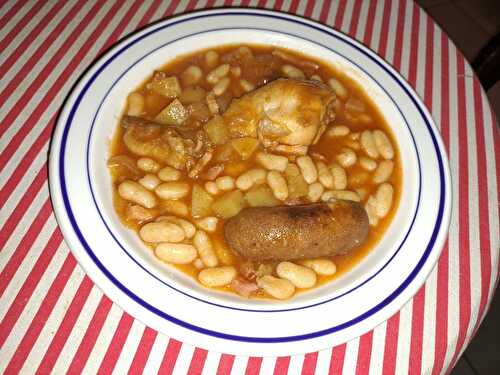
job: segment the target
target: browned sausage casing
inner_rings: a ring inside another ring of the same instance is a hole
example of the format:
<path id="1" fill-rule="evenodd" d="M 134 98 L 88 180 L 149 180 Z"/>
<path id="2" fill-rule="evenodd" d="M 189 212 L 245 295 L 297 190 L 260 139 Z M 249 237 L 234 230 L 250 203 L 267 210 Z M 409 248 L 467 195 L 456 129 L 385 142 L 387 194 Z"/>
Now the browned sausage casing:
<path id="1" fill-rule="evenodd" d="M 232 249 L 248 259 L 261 261 L 270 260 L 289 260 L 320 257 L 346 253 L 362 244 L 367 237 L 369 228 L 368 218 L 365 209 L 360 203 L 346 200 L 336 200 L 332 202 L 290 206 L 245 208 L 237 215 L 227 221 L 224 228 L 226 241 Z"/>

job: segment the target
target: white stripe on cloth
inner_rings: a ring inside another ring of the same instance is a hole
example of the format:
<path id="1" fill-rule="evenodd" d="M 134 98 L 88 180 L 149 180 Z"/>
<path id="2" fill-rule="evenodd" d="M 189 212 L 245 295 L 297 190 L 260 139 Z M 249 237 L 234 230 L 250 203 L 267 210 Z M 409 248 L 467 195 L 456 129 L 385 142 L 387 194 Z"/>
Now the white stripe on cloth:
<path id="1" fill-rule="evenodd" d="M 25 2 L 11 18 L 7 21 L 2 29 L 0 29 L 0 35 L 2 38 L 8 34 L 29 11 L 33 6 L 33 4 L 29 2 Z M 15 4 L 19 2 L 18 0 L 11 0 L 4 2 L 0 9 L 0 18 L 7 14 L 11 8 L 13 8 Z"/>
<path id="2" fill-rule="evenodd" d="M 410 352 L 410 348 L 412 328 L 412 299 L 404 305 L 400 311 L 400 315 L 397 346 L 396 361 L 395 369 L 401 374 L 408 374 Z"/>
<path id="3" fill-rule="evenodd" d="M 145 366 L 143 372 L 145 374 L 157 374 L 162 363 L 163 358 L 170 339 L 168 336 L 162 334 L 158 334 L 155 339 Z"/>
<path id="4" fill-rule="evenodd" d="M 146 326 L 137 320 L 135 318 L 128 334 L 119 357 L 113 370 L 113 374 L 123 374 L 127 373 L 133 360 L 143 333 Z"/>
<path id="5" fill-rule="evenodd" d="M 189 366 L 194 352 L 194 346 L 187 344 L 183 344 L 180 348 L 176 362 L 173 370 L 172 375 L 183 375 L 188 373 Z"/>
<path id="6" fill-rule="evenodd" d="M 372 338 L 372 346 L 370 359 L 369 370 L 369 374 L 372 375 L 382 374 L 383 368 L 385 348 L 385 343 L 387 328 L 387 323 L 383 321 L 383 323 L 374 328 Z"/>
<path id="7" fill-rule="evenodd" d="M 354 374 L 356 370 L 360 339 L 358 338 L 353 339 L 346 343 L 346 347 L 343 365 L 343 373 L 348 374 Z"/>

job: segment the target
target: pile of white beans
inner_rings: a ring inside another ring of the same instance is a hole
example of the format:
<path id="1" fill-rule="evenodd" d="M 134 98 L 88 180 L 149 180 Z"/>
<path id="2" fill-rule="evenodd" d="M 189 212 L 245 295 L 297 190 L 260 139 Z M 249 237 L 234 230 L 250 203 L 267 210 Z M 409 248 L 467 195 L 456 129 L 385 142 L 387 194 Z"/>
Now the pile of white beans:
<path id="1" fill-rule="evenodd" d="M 388 215 L 393 205 L 394 190 L 390 180 L 394 170 L 395 151 L 389 137 L 381 129 L 354 131 L 345 125 L 335 124 L 327 129 L 324 136 L 336 139 L 343 146 L 329 164 L 325 157 L 317 153 L 301 156 L 286 156 L 258 150 L 254 156 L 257 166 L 244 171 L 237 176 L 221 175 L 204 183 L 204 190 L 213 197 L 235 190 L 246 192 L 256 185 L 267 184 L 276 199 L 286 204 L 289 197 L 290 188 L 284 171 L 292 167 L 299 171 L 308 186 L 307 198 L 309 202 L 328 201 L 332 199 L 343 199 L 364 202 L 371 226 L 377 225 L 380 220 Z M 220 260 L 215 249 L 216 244 L 211 237 L 216 232 L 221 220 L 214 216 L 193 218 L 186 202 L 191 192 L 192 181 L 179 170 L 169 166 L 163 166 L 152 158 L 142 157 L 136 160 L 138 169 L 145 174 L 136 181 L 128 179 L 119 183 L 117 190 L 121 198 L 147 211 L 161 205 L 172 215 L 151 217 L 140 227 L 139 234 L 143 241 L 153 246 L 155 256 L 164 262 L 181 265 L 191 264 L 199 270 L 198 279 L 201 284 L 208 287 L 219 287 L 230 285 L 238 276 L 237 268 Z M 273 272 L 258 276 L 255 282 L 267 295 L 279 299 L 288 299 L 299 289 L 311 288 L 318 283 L 318 276 L 330 276 L 336 273 L 336 265 L 332 260 L 319 258 L 293 262 L 285 261 L 278 263 Z M 224 94 L 235 78 L 244 92 L 254 90 L 254 85 L 241 77 L 241 68 L 219 63 L 219 54 L 212 50 L 205 53 L 205 63 L 210 69 L 205 78 L 212 88 L 206 95 L 205 99 L 211 114 L 219 114 L 216 97 Z M 203 71 L 198 65 L 189 65 L 179 77 L 185 85 L 196 85 L 203 77 Z M 145 109 L 145 100 L 139 93 L 129 95 L 128 115 L 140 115 Z M 341 82 L 332 78 L 328 82 L 340 100 L 347 100 L 349 93 Z M 281 69 L 283 75 L 292 78 L 305 78 L 304 72 L 292 64 L 284 64 Z M 348 189 L 349 180 L 368 182 L 377 186 L 375 191 L 369 192 L 362 188 Z M 359 165 L 364 172 L 357 176 L 350 170 Z M 248 47 L 241 47 L 243 53 L 252 53 Z M 322 80 L 317 74 L 309 79 Z"/>

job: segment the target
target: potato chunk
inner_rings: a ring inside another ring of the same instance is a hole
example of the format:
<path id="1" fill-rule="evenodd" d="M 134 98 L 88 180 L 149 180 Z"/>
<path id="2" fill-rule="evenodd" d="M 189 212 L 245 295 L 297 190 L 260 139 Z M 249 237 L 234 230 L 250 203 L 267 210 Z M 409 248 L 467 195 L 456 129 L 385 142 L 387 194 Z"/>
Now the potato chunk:
<path id="1" fill-rule="evenodd" d="M 259 141 L 255 138 L 247 137 L 239 138 L 231 140 L 231 144 L 234 149 L 240 156 L 242 160 L 248 159 L 255 151 L 259 145 Z"/>
<path id="2" fill-rule="evenodd" d="M 186 119 L 188 114 L 186 110 L 182 104 L 178 99 L 175 99 L 166 107 L 155 117 L 155 121 L 161 124 L 166 125 L 172 125 L 177 126 L 181 125 Z"/>
<path id="3" fill-rule="evenodd" d="M 181 92 L 181 87 L 178 80 L 176 76 L 166 76 L 165 72 L 161 72 L 157 71 L 154 74 L 151 82 L 147 84 L 147 88 L 152 91 L 165 97 L 170 98 L 175 98 L 179 96 Z"/>
<path id="4" fill-rule="evenodd" d="M 272 190 L 266 185 L 259 185 L 251 188 L 245 195 L 245 199 L 249 206 L 254 207 L 271 207 L 280 205 L 281 202 L 274 196 Z"/>
<path id="5" fill-rule="evenodd" d="M 219 116 L 215 116 L 204 125 L 205 132 L 207 132 L 208 136 L 212 142 L 218 145 L 221 145 L 229 141 L 229 133 L 226 125 L 223 119 Z"/>
<path id="6" fill-rule="evenodd" d="M 238 214 L 243 208 L 244 201 L 243 197 L 243 193 L 239 190 L 234 190 L 236 191 L 229 192 L 223 195 L 212 204 L 212 209 L 216 215 L 222 218 L 229 218 Z"/>
<path id="7" fill-rule="evenodd" d="M 212 205 L 214 198 L 208 193 L 199 185 L 194 185 L 192 189 L 192 203 L 191 208 L 192 216 L 196 218 L 197 217 L 204 217 L 212 215 Z"/>

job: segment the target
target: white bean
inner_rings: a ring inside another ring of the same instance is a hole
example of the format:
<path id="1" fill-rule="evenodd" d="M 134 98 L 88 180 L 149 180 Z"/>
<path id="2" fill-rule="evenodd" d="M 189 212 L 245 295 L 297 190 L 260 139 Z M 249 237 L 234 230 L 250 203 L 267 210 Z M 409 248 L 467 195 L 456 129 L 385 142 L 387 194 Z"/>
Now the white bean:
<path id="1" fill-rule="evenodd" d="M 350 133 L 350 129 L 346 126 L 342 125 L 334 125 L 327 130 L 326 135 L 330 137 L 341 137 L 349 134 Z"/>
<path id="2" fill-rule="evenodd" d="M 312 159 L 308 156 L 301 156 L 297 158 L 296 162 L 298 166 L 305 181 L 309 184 L 313 183 L 317 180 L 318 176 L 317 170 L 315 165 Z"/>
<path id="3" fill-rule="evenodd" d="M 383 158 L 388 159 L 392 159 L 394 156 L 394 150 L 390 140 L 387 136 L 383 131 L 377 129 L 373 131 L 373 135 L 376 146 Z"/>
<path id="4" fill-rule="evenodd" d="M 361 133 L 359 132 L 354 132 L 350 134 L 349 134 L 348 138 L 352 140 L 359 140 L 360 138 Z"/>
<path id="5" fill-rule="evenodd" d="M 312 270 L 308 268 L 301 266 L 291 262 L 285 261 L 279 263 L 276 268 L 276 272 L 279 277 L 289 280 L 295 287 L 300 288 L 309 288 L 315 285 L 317 280 L 316 273 Z"/>
<path id="6" fill-rule="evenodd" d="M 235 181 L 233 177 L 229 176 L 221 176 L 223 177 L 218 177 L 215 181 L 217 189 L 219 190 L 226 191 L 234 189 L 235 185 Z"/>
<path id="7" fill-rule="evenodd" d="M 166 220 L 161 220 L 163 221 L 147 223 L 140 229 L 139 234 L 142 239 L 146 242 L 156 243 L 163 242 L 171 242 L 175 243 L 183 241 L 185 238 L 185 233 L 182 227 L 176 224 L 170 222 Z"/>
<path id="8" fill-rule="evenodd" d="M 346 140 L 345 142 L 344 140 L 344 145 L 354 150 L 358 151 L 362 148 L 361 147 L 358 141 L 352 140 Z"/>
<path id="9" fill-rule="evenodd" d="M 215 182 L 211 181 L 207 181 L 204 185 L 206 191 L 212 195 L 217 195 L 219 192 L 219 190 Z"/>
<path id="10" fill-rule="evenodd" d="M 346 188 L 347 186 L 347 175 L 344 169 L 339 165 L 335 163 L 333 163 L 329 168 L 331 172 L 333 179 L 333 189 L 338 190 L 342 190 Z"/>
<path id="11" fill-rule="evenodd" d="M 195 65 L 190 65 L 181 75 L 181 79 L 184 85 L 186 86 L 190 86 L 195 84 L 198 83 L 202 76 L 202 72 L 201 68 Z"/>
<path id="12" fill-rule="evenodd" d="M 193 265 L 198 269 L 200 269 L 205 268 L 205 267 L 201 259 L 198 258 L 193 261 Z"/>
<path id="13" fill-rule="evenodd" d="M 326 188 L 329 189 L 333 189 L 334 187 L 334 178 L 330 170 L 326 165 L 325 163 L 321 161 L 317 161 L 316 164 L 318 175 L 318 179 L 321 184 Z"/>
<path id="14" fill-rule="evenodd" d="M 214 85 L 213 90 L 213 91 L 216 96 L 220 96 L 226 91 L 229 86 L 231 81 L 230 80 L 228 77 L 225 77 L 221 79 Z"/>
<path id="15" fill-rule="evenodd" d="M 340 153 L 336 156 L 336 158 L 338 162 L 342 167 L 347 168 L 352 166 L 356 163 L 357 159 L 357 157 L 356 153 L 352 150 L 348 148 L 342 148 Z"/>
<path id="16" fill-rule="evenodd" d="M 140 205 L 146 208 L 152 208 L 157 205 L 157 200 L 154 194 L 138 183 L 134 181 L 129 180 L 125 180 L 119 185 L 118 189 L 118 193 L 120 197 L 126 200 L 131 201 Z"/>
<path id="17" fill-rule="evenodd" d="M 319 75 L 315 74 L 311 76 L 310 79 L 315 81 L 322 82 L 323 82 L 322 78 Z"/>
<path id="18" fill-rule="evenodd" d="M 151 174 L 147 174 L 137 181 L 147 189 L 150 190 L 154 190 L 160 183 L 160 181 L 156 175 Z"/>
<path id="19" fill-rule="evenodd" d="M 156 194 L 161 198 L 167 200 L 173 200 L 183 198 L 188 195 L 190 188 L 190 184 L 183 182 L 166 182 L 159 185 L 155 190 Z"/>
<path id="20" fill-rule="evenodd" d="M 331 78 L 328 82 L 328 83 L 338 97 L 343 100 L 347 99 L 347 98 L 349 94 L 347 90 L 343 84 L 335 78 Z"/>
<path id="21" fill-rule="evenodd" d="M 219 107 L 215 97 L 215 94 L 211 91 L 207 94 L 206 99 L 207 105 L 211 113 L 211 114 L 215 115 L 219 114 Z"/>
<path id="22" fill-rule="evenodd" d="M 346 190 L 339 190 L 331 191 L 331 190 L 323 193 L 321 197 L 322 201 L 326 202 L 332 199 L 336 199 L 349 200 L 359 202 L 360 198 L 357 193 L 352 191 Z"/>
<path id="23" fill-rule="evenodd" d="M 394 191 L 392 185 L 388 183 L 382 183 L 377 189 L 376 194 L 375 192 L 376 203 L 375 207 L 377 216 L 381 218 L 385 217 L 388 213 L 392 205 L 393 197 L 393 193 Z"/>
<path id="24" fill-rule="evenodd" d="M 290 78 L 303 79 L 305 78 L 305 74 L 299 69 L 294 66 L 289 64 L 284 64 L 281 69 L 283 74 L 287 77 Z"/>
<path id="25" fill-rule="evenodd" d="M 314 184 L 309 185 L 308 192 L 308 197 L 311 202 L 318 202 L 321 197 L 324 191 L 324 188 L 322 184 L 318 182 L 312 183 Z"/>
<path id="26" fill-rule="evenodd" d="M 364 169 L 368 171 L 372 171 L 376 169 L 377 167 L 377 162 L 374 160 L 370 158 L 363 156 L 362 155 L 359 159 L 360 166 Z"/>
<path id="27" fill-rule="evenodd" d="M 160 259 L 164 261 L 169 263 L 180 264 L 186 264 L 190 263 L 197 258 L 197 252 L 194 246 L 188 244 L 170 243 L 160 243 L 155 250 L 155 255 Z"/>
<path id="28" fill-rule="evenodd" d="M 143 96 L 140 93 L 134 92 L 128 95 L 128 97 L 127 102 L 128 100 L 128 105 L 127 114 L 133 116 L 138 116 L 142 114 L 144 110 L 145 105 L 145 101 Z"/>
<path id="29" fill-rule="evenodd" d="M 394 164 L 393 161 L 389 160 L 385 160 L 381 162 L 380 162 L 378 166 L 373 175 L 373 182 L 377 184 L 383 183 L 389 179 L 392 173 L 394 168 Z"/>
<path id="30" fill-rule="evenodd" d="M 142 157 L 137 160 L 137 167 L 142 170 L 146 172 L 152 172 L 154 173 L 158 171 L 161 165 L 154 160 L 150 158 Z"/>
<path id="31" fill-rule="evenodd" d="M 238 65 L 237 67 L 231 67 L 230 70 L 231 74 L 236 77 L 239 77 L 241 74 L 241 69 Z"/>
<path id="32" fill-rule="evenodd" d="M 284 172 L 289 163 L 288 158 L 278 155 L 263 152 L 259 152 L 256 156 L 256 160 L 264 167 L 269 170 L 275 170 L 280 172 Z"/>
<path id="33" fill-rule="evenodd" d="M 219 59 L 219 55 L 216 51 L 212 50 L 208 50 L 205 55 L 205 59 L 206 65 L 210 68 L 214 66 L 218 63 Z"/>
<path id="34" fill-rule="evenodd" d="M 167 166 L 158 171 L 158 177 L 163 181 L 178 181 L 181 177 L 181 172 L 178 170 L 170 166 Z"/>
<path id="35" fill-rule="evenodd" d="M 371 226 L 375 226 L 378 224 L 379 218 L 376 213 L 376 208 L 377 204 L 376 199 L 374 196 L 370 196 L 367 201 L 365 205 L 365 209 L 369 220 L 369 225 Z"/>
<path id="36" fill-rule="evenodd" d="M 205 286 L 210 287 L 214 287 L 223 286 L 229 284 L 236 277 L 237 273 L 235 268 L 231 266 L 225 266 L 221 267 L 207 268 L 201 271 L 198 275 L 198 281 Z"/>
<path id="37" fill-rule="evenodd" d="M 246 190 L 250 189 L 253 185 L 258 184 L 265 183 L 267 175 L 266 170 L 258 168 L 259 169 L 251 169 L 240 175 L 236 180 L 236 186 L 241 190 Z"/>
<path id="38" fill-rule="evenodd" d="M 208 73 L 206 78 L 207 82 L 213 85 L 217 83 L 220 79 L 224 77 L 228 74 L 230 69 L 230 65 L 228 64 L 223 64 Z"/>
<path id="39" fill-rule="evenodd" d="M 192 238 L 195 234 L 196 230 L 195 226 L 187 220 L 173 216 L 164 216 L 163 218 L 168 221 L 181 227 L 184 231 L 186 237 L 188 238 Z"/>
<path id="40" fill-rule="evenodd" d="M 200 258 L 207 267 L 214 267 L 218 265 L 218 259 L 213 248 L 212 243 L 208 235 L 203 230 L 198 230 L 194 236 L 193 243 L 197 250 Z"/>
<path id="41" fill-rule="evenodd" d="M 270 275 L 266 275 L 257 279 L 257 285 L 270 295 L 275 298 L 284 300 L 289 298 L 293 295 L 295 291 L 295 287 L 289 280 L 285 279 L 278 278 Z"/>
<path id="42" fill-rule="evenodd" d="M 251 91 L 255 89 L 255 85 L 252 84 L 252 83 L 245 79 L 240 79 L 239 84 L 240 82 L 240 85 L 245 92 L 247 92 Z"/>
<path id="43" fill-rule="evenodd" d="M 362 147 L 365 153 L 370 157 L 375 159 L 379 157 L 379 153 L 372 133 L 370 130 L 364 130 L 361 134 L 360 140 L 361 144 Z"/>
<path id="44" fill-rule="evenodd" d="M 212 233 L 216 230 L 219 218 L 215 217 L 209 216 L 211 217 L 207 217 L 200 219 L 195 220 L 195 224 L 200 228 L 208 232 Z"/>
<path id="45" fill-rule="evenodd" d="M 287 183 L 284 177 L 277 171 L 269 171 L 267 175 L 267 182 L 273 193 L 276 198 L 282 201 L 287 200 L 289 193 Z"/>
<path id="46" fill-rule="evenodd" d="M 301 264 L 315 271 L 318 275 L 322 275 L 327 276 L 332 275 L 336 273 L 336 266 L 334 262 L 328 259 L 308 259 L 310 260 L 305 260 L 301 261 Z"/>

